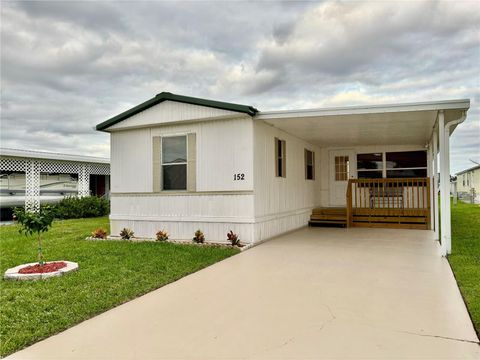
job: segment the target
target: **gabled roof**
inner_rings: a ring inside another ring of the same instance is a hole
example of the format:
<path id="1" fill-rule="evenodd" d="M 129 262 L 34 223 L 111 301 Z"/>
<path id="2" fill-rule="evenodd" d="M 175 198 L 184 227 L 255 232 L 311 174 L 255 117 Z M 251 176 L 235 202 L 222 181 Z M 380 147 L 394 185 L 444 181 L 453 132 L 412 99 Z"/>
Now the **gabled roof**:
<path id="1" fill-rule="evenodd" d="M 161 92 L 154 97 L 124 112 L 101 123 L 96 126 L 96 130 L 103 130 L 126 119 L 147 109 L 162 102 L 167 100 L 184 103 L 232 111 L 247 114 L 253 117 L 258 111 L 257 109 L 251 106 L 217 101 L 174 94 L 167 92 Z"/>
<path id="2" fill-rule="evenodd" d="M 457 173 L 455 174 L 457 175 L 461 175 L 465 173 L 479 169 L 480 169 L 480 165 L 476 165 L 476 166 L 470 168 Z"/>

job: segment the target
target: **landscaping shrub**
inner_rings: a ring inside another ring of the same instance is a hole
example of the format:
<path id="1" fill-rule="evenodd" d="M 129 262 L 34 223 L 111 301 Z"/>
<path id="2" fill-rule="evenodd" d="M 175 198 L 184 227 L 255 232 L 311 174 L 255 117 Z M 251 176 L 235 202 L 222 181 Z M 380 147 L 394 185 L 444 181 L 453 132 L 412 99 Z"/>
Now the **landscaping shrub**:
<path id="1" fill-rule="evenodd" d="M 123 228 L 120 232 L 120 237 L 125 240 L 128 240 L 134 237 L 134 231 L 128 228 Z"/>
<path id="2" fill-rule="evenodd" d="M 98 228 L 91 233 L 92 238 L 99 239 L 106 239 L 107 237 L 107 231 L 102 228 Z"/>
<path id="3" fill-rule="evenodd" d="M 232 246 L 240 246 L 240 239 L 237 234 L 233 233 L 233 232 L 231 229 L 229 233 L 227 233 L 227 238 L 229 242 L 230 242 Z"/>
<path id="4" fill-rule="evenodd" d="M 192 240 L 196 243 L 204 243 L 205 241 L 205 237 L 202 231 L 200 229 L 196 231 Z"/>
<path id="5" fill-rule="evenodd" d="M 164 230 L 160 230 L 156 233 L 156 237 L 157 241 L 164 241 L 168 240 L 169 236 L 169 234 Z"/>
<path id="6" fill-rule="evenodd" d="M 104 198 L 93 196 L 86 197 L 66 197 L 54 206 L 55 210 L 55 217 L 61 219 L 86 218 L 103 216 L 108 215 L 110 206 L 109 205 L 109 201 Z"/>

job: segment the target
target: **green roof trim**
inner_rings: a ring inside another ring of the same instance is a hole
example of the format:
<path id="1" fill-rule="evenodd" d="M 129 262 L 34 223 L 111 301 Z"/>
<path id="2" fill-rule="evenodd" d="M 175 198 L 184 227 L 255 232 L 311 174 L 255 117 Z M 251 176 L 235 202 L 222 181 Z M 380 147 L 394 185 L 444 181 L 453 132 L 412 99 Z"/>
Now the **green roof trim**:
<path id="1" fill-rule="evenodd" d="M 162 102 L 167 100 L 190 104 L 204 106 L 212 108 L 234 111 L 235 112 L 244 113 L 253 116 L 259 111 L 251 106 L 236 104 L 205 99 L 173 94 L 169 92 L 161 92 L 154 97 L 132 108 L 97 125 L 95 129 L 101 131 L 149 108 Z"/>

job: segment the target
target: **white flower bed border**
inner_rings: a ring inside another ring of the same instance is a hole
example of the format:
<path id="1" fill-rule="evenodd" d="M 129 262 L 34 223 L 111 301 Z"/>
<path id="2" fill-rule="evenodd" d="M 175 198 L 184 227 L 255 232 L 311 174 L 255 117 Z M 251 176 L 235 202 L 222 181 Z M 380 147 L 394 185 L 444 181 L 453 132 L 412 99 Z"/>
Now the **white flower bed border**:
<path id="1" fill-rule="evenodd" d="M 149 238 L 135 238 L 135 237 L 128 239 L 123 239 L 118 236 L 107 236 L 107 239 L 102 239 L 90 237 L 87 237 L 86 240 L 99 241 L 120 241 L 143 242 L 167 242 L 176 244 L 196 246 L 224 247 L 229 248 L 236 248 L 242 251 L 246 250 L 252 247 L 257 244 L 244 244 L 242 247 L 234 246 L 227 242 L 217 242 L 207 241 L 203 243 L 197 243 L 192 240 L 176 240 L 170 239 L 163 241 L 159 241 L 155 239 Z"/>
<path id="2" fill-rule="evenodd" d="M 19 265 L 15 267 L 9 269 L 5 271 L 4 276 L 4 280 L 21 280 L 19 281 L 28 280 L 42 280 L 50 278 L 55 277 L 61 276 L 67 273 L 78 270 L 78 263 L 63 260 L 51 261 L 46 263 L 46 264 L 54 262 L 63 262 L 67 264 L 67 266 L 56 271 L 47 273 L 20 274 L 19 270 L 28 266 L 35 265 L 39 262 L 28 263 Z"/>

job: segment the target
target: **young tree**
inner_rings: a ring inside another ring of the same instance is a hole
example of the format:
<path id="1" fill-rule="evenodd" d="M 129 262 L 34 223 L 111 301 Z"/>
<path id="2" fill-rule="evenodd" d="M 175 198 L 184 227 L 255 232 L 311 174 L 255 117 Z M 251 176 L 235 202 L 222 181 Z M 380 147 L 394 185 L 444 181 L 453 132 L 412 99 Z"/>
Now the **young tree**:
<path id="1" fill-rule="evenodd" d="M 16 219 L 21 226 L 18 232 L 33 236 L 35 234 L 37 235 L 38 247 L 38 259 L 40 265 L 44 265 L 41 234 L 49 230 L 51 226 L 54 219 L 54 209 L 50 206 L 46 205 L 42 206 L 38 212 L 33 212 L 27 211 L 23 208 L 15 208 L 14 213 Z"/>

